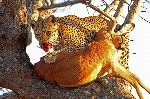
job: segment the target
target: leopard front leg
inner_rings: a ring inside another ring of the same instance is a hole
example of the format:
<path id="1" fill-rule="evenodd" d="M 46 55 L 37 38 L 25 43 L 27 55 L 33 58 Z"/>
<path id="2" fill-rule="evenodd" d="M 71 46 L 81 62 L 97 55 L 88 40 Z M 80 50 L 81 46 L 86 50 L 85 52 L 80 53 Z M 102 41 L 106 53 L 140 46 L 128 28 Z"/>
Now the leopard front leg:
<path id="1" fill-rule="evenodd" d="M 53 51 L 55 52 L 51 52 L 44 56 L 44 59 L 45 63 L 49 63 L 50 64 L 55 62 L 57 55 L 58 54 L 57 51 Z"/>
<path id="2" fill-rule="evenodd" d="M 54 46 L 53 47 L 54 51 L 52 52 L 50 52 L 44 56 L 44 59 L 45 63 L 49 63 L 50 65 L 50 63 L 54 63 L 58 54 L 65 53 L 67 49 L 68 48 L 63 46 L 59 44 Z M 63 49 L 63 47 L 64 47 L 64 48 Z"/>

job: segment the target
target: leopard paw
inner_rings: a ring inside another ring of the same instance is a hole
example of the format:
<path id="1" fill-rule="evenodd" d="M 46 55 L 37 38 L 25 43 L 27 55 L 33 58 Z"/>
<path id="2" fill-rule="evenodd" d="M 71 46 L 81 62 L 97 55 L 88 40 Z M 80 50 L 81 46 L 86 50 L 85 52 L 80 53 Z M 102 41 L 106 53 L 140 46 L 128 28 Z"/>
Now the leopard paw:
<path id="1" fill-rule="evenodd" d="M 55 62 L 56 58 L 56 54 L 54 53 L 48 53 L 45 57 L 44 55 L 44 59 L 45 63 L 49 63 L 50 64 Z"/>

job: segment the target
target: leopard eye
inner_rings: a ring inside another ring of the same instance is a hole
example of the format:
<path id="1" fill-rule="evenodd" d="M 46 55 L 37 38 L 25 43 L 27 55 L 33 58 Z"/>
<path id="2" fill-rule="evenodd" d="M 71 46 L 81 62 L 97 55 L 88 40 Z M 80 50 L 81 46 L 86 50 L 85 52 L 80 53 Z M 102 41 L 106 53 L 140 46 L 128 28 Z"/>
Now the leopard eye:
<path id="1" fill-rule="evenodd" d="M 34 28 L 35 28 L 35 24 L 31 24 L 31 27 Z"/>

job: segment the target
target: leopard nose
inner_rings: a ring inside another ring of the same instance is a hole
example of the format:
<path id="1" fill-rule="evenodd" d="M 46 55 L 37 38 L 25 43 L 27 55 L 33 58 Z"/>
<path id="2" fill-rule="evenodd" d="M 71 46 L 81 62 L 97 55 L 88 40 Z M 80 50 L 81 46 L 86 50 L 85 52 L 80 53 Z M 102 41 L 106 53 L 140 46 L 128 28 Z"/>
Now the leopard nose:
<path id="1" fill-rule="evenodd" d="M 46 52 L 48 52 L 51 47 L 52 49 L 52 44 L 44 43 L 42 45 L 42 49 Z"/>

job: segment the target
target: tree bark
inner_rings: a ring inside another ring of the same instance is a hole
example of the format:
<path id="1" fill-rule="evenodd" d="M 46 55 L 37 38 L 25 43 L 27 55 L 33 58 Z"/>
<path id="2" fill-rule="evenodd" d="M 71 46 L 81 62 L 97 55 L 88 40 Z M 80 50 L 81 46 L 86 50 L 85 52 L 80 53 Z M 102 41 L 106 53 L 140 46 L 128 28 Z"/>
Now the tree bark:
<path id="1" fill-rule="evenodd" d="M 28 14 L 29 8 L 31 3 L 30 0 L 3 0 L 1 4 L 0 5 L 0 55 L 0 86 L 6 88 L 13 90 L 19 98 L 32 99 L 44 99 L 57 98 L 64 99 L 68 98 L 75 99 L 73 98 L 86 99 L 113 99 L 111 98 L 118 99 L 134 99 L 130 92 L 129 85 L 127 82 L 118 78 L 109 78 L 107 77 L 99 79 L 87 85 L 77 88 L 63 88 L 54 84 L 50 84 L 34 76 L 34 68 L 32 64 L 31 65 L 30 60 L 26 52 L 27 41 L 28 33 Z"/>

